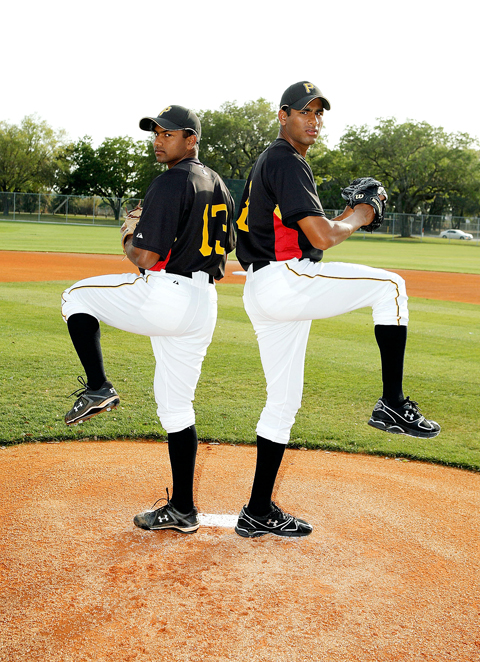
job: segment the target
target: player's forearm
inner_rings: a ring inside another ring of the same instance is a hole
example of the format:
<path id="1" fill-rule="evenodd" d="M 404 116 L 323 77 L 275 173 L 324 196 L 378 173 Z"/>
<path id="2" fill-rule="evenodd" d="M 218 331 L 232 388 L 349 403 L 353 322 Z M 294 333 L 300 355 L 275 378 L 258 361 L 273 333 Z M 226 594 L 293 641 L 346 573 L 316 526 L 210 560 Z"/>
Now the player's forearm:
<path id="1" fill-rule="evenodd" d="M 139 268 L 146 269 L 152 268 L 158 261 L 160 257 L 159 254 L 138 248 L 132 245 L 132 239 L 133 235 L 126 238 L 124 246 L 127 257 L 133 264 Z"/>
<path id="2" fill-rule="evenodd" d="M 346 227 L 348 234 L 345 239 L 360 228 L 371 223 L 374 219 L 375 213 L 374 209 L 370 205 L 364 204 L 359 204 L 353 210 L 347 206 L 343 213 L 340 216 L 333 219 L 333 222 L 340 223 Z M 346 217 L 345 214 L 347 210 L 351 210 Z"/>
<path id="3" fill-rule="evenodd" d="M 337 221 L 343 220 L 349 217 L 354 213 L 352 208 L 351 207 L 347 205 L 341 214 L 330 220 Z"/>
<path id="4" fill-rule="evenodd" d="M 373 208 L 368 205 L 361 204 L 356 206 L 354 211 L 347 207 L 341 215 L 331 220 L 319 216 L 311 217 L 307 217 L 298 222 L 300 227 L 312 245 L 316 248 L 322 250 L 326 250 L 344 241 L 362 226 L 367 225 L 373 220 L 374 214 Z"/>

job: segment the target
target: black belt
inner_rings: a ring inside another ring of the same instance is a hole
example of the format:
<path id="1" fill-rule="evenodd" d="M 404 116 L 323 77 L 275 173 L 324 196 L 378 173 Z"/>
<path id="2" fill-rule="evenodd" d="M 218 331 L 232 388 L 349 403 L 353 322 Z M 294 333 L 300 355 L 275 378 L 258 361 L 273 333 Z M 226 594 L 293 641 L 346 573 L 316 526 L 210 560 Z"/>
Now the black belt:
<path id="1" fill-rule="evenodd" d="M 254 273 L 255 272 L 261 269 L 270 264 L 270 261 L 260 261 L 252 263 L 252 267 Z"/>
<path id="2" fill-rule="evenodd" d="M 253 272 L 255 272 L 263 268 L 271 263 L 271 261 L 260 261 L 252 263 L 252 268 Z M 311 258 L 300 258 L 299 261 L 304 260 L 309 260 L 313 262 L 317 262 L 320 260 L 316 260 Z"/>
<path id="3" fill-rule="evenodd" d="M 169 271 L 166 273 L 170 273 L 174 275 L 178 275 L 184 277 L 192 279 L 193 277 L 193 273 L 195 272 L 182 272 L 184 273 L 177 272 L 173 272 Z M 209 280 L 209 284 L 213 284 L 214 283 L 214 279 L 213 275 L 208 274 Z M 207 272 L 202 272 L 205 273 Z"/>

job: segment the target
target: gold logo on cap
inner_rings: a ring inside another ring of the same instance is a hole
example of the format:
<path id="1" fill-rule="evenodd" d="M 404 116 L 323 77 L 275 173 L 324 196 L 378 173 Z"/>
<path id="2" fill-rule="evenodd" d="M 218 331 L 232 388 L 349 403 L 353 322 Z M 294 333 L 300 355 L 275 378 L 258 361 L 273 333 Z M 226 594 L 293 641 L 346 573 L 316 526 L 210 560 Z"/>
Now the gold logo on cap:
<path id="1" fill-rule="evenodd" d="M 173 107 L 169 106 L 165 108 L 157 115 L 160 116 L 164 113 L 170 111 L 172 108 Z"/>
<path id="2" fill-rule="evenodd" d="M 313 84 L 309 83 L 305 83 L 303 84 L 307 94 L 310 94 L 312 90 L 313 90 L 315 86 Z"/>

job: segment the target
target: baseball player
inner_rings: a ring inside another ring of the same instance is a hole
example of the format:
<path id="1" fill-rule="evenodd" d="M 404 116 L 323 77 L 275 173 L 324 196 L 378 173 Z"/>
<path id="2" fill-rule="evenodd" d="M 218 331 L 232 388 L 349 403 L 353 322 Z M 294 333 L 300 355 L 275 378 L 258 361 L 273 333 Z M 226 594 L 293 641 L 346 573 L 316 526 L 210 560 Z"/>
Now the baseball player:
<path id="1" fill-rule="evenodd" d="M 223 278 L 227 254 L 235 245 L 233 227 L 234 202 L 228 190 L 219 176 L 198 160 L 198 145 L 201 135 L 200 120 L 190 109 L 172 104 L 155 116 L 140 119 L 140 128 L 151 132 L 156 160 L 169 168 L 154 180 L 146 192 L 143 207 L 133 222 L 126 222 L 122 228 L 122 241 L 127 257 L 141 272 L 90 278 L 78 282 L 63 293 L 62 313 L 75 348 L 86 373 L 86 380 L 78 378 L 83 387 L 74 394 L 79 397 L 64 419 L 67 425 L 81 423 L 102 412 L 111 410 L 119 404 L 119 396 L 104 371 L 100 339 L 99 320 L 118 329 L 150 337 L 156 363 L 154 390 L 160 422 L 168 434 L 168 447 L 173 479 L 173 492 L 171 498 L 168 491 L 165 505 L 142 512 L 134 518 L 135 525 L 145 529 L 175 529 L 184 533 L 194 533 L 199 527 L 198 514 L 193 502 L 193 483 L 197 446 L 193 400 L 203 361 L 215 327 L 217 311 L 217 296 L 214 281 Z"/>
<path id="2" fill-rule="evenodd" d="M 271 499 L 276 477 L 302 397 L 305 354 L 311 320 L 332 317 L 367 306 L 372 308 L 376 339 L 380 350 L 382 369 L 383 393 L 374 408 L 369 424 L 381 430 L 427 438 L 436 436 L 440 430 L 438 423 L 424 419 L 415 402 L 404 396 L 402 388 L 404 355 L 408 320 L 407 297 L 404 280 L 395 273 L 354 264 L 322 262 L 323 251 L 342 242 L 358 229 L 371 223 L 387 196 L 376 195 L 368 204 L 348 205 L 339 217 L 328 220 L 318 197 L 313 174 L 305 159 L 309 146 L 314 144 L 322 128 L 324 112 L 330 109 L 330 103 L 317 86 L 306 80 L 290 86 L 282 95 L 278 117 L 280 126 L 278 138 L 265 150 L 254 165 L 246 183 L 237 224 L 237 257 L 247 273 L 244 295 L 244 306 L 255 330 L 267 384 L 267 401 L 257 426 L 257 462 L 250 500 L 239 515 L 235 531 L 243 537 L 256 537 L 268 533 L 293 537 L 311 534 L 312 525 L 282 511 Z"/>

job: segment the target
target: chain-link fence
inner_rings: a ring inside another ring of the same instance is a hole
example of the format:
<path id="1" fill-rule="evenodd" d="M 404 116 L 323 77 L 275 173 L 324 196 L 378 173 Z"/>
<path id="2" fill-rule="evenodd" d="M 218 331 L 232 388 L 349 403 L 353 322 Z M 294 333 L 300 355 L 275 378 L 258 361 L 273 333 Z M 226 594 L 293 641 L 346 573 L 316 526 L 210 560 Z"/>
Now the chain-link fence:
<path id="1" fill-rule="evenodd" d="M 140 199 L 126 198 L 109 198 L 97 196 L 78 196 L 54 194 L 13 193 L 0 192 L 0 220 L 23 222 L 33 222 L 109 226 L 121 226 L 125 215 L 139 203 Z M 374 234 L 387 234 L 392 237 L 440 237 L 448 229 L 457 229 L 471 236 L 463 237 L 480 243 L 480 217 L 460 217 L 387 213 L 383 224 Z M 245 180 L 229 180 L 224 180 L 235 201 L 238 211 Z M 328 217 L 333 218 L 340 214 L 342 210 L 325 210 Z M 452 234 L 446 238 L 455 238 Z"/>
<path id="2" fill-rule="evenodd" d="M 124 216 L 140 202 L 140 200 L 131 198 L 105 198 L 97 196 L 77 196 L 53 194 L 11 193 L 0 192 L 0 219 L 21 222 L 34 222 L 112 226 L 118 226 L 122 224 Z"/>
<path id="3" fill-rule="evenodd" d="M 392 237 L 416 237 L 422 239 L 426 237 L 440 237 L 448 239 L 456 239 L 473 240 L 480 243 L 480 217 L 460 217 L 448 215 L 439 215 L 386 213 L 384 223 L 372 234 L 386 234 Z M 342 210 L 324 210 L 328 218 L 333 218 L 341 214 Z M 446 231 L 452 229 L 459 230 L 468 236 L 451 234 L 443 235 Z M 370 233 L 364 232 L 367 237 Z"/>

